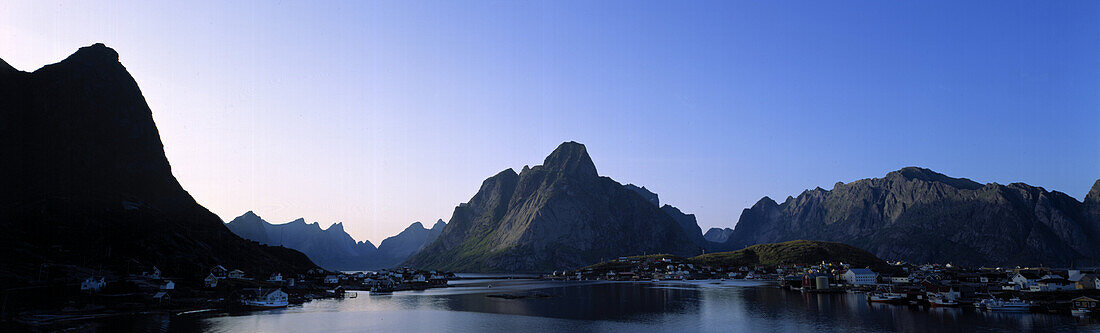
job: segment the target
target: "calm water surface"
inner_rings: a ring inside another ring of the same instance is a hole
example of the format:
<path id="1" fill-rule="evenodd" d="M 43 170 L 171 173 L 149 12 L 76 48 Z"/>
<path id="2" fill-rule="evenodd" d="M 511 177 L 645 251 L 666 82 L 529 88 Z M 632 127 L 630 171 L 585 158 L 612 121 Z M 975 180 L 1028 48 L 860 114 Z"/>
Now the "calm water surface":
<path id="1" fill-rule="evenodd" d="M 159 316 L 119 319 L 104 324 L 101 331 L 218 332 L 363 332 L 367 331 L 460 332 L 662 331 L 689 332 L 945 332 L 1028 331 L 1043 332 L 1100 331 L 1100 326 L 1063 315 L 990 313 L 965 309 L 918 308 L 905 306 L 867 303 L 863 294 L 806 295 L 752 282 L 738 281 L 640 282 L 570 282 L 527 280 L 465 280 L 452 282 L 453 288 L 398 292 L 388 295 L 372 295 L 361 291 L 355 299 L 313 301 L 300 306 L 234 316 L 200 317 Z M 533 295 L 544 294 L 551 297 L 514 299 L 490 298 L 489 294 Z"/>

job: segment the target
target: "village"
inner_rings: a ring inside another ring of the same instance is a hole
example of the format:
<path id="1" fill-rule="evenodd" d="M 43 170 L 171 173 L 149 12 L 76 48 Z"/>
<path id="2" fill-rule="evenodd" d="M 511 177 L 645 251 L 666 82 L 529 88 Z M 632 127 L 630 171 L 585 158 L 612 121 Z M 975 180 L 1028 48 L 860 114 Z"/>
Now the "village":
<path id="1" fill-rule="evenodd" d="M 670 256 L 647 256 L 643 257 L 626 257 L 571 271 L 556 271 L 541 278 L 553 280 L 596 280 L 657 282 L 674 280 L 739 280 L 756 281 L 807 294 L 842 293 L 863 293 L 868 302 L 920 307 L 945 307 L 968 308 L 982 311 L 1059 313 L 1087 317 L 1095 315 L 1100 298 L 1100 275 L 1094 270 L 1042 268 L 972 268 L 935 264 L 916 265 L 903 262 L 890 262 L 885 266 L 876 268 L 856 267 L 840 262 L 823 262 L 812 265 L 780 265 L 773 267 L 758 265 L 722 267 L 693 263 L 686 259 Z"/>
<path id="2" fill-rule="evenodd" d="M 35 287 L 27 290 L 46 289 L 37 305 L 23 309 L 15 317 L 15 321 L 32 326 L 44 326 L 71 321 L 135 314 L 164 313 L 183 315 L 206 313 L 230 313 L 286 307 L 316 299 L 356 297 L 356 291 L 369 291 L 374 294 L 387 294 L 396 291 L 447 287 L 447 281 L 456 277 L 453 273 L 414 270 L 409 268 L 356 272 L 331 272 L 316 267 L 302 274 L 285 275 L 278 272 L 253 275 L 239 269 L 229 269 L 219 265 L 210 268 L 202 279 L 166 276 L 157 266 L 149 266 L 136 273 L 123 275 L 93 274 L 75 283 L 53 283 L 49 286 Z M 5 312 L 16 309 L 5 300 Z"/>

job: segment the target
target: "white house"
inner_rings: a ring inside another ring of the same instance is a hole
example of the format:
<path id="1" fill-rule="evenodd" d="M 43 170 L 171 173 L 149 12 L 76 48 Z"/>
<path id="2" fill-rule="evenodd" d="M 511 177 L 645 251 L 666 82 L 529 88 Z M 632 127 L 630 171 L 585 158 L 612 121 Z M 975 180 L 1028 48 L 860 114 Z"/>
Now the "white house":
<path id="1" fill-rule="evenodd" d="M 1019 271 L 1012 277 L 1011 282 L 1020 286 L 1020 290 L 1027 290 L 1039 280 L 1041 279 L 1040 275 L 1036 272 L 1032 271 Z"/>
<path id="2" fill-rule="evenodd" d="M 267 293 L 262 296 L 263 299 L 269 302 L 286 302 L 288 299 L 288 294 L 280 289 L 276 289 Z"/>
<path id="3" fill-rule="evenodd" d="M 339 277 L 336 275 L 329 275 L 324 278 L 324 283 L 327 284 L 335 284 L 339 283 Z"/>
<path id="4" fill-rule="evenodd" d="M 210 274 L 211 274 L 216 277 L 214 278 L 221 279 L 226 278 L 228 271 L 227 269 L 220 265 L 217 265 L 210 269 Z"/>
<path id="5" fill-rule="evenodd" d="M 877 274 L 866 268 L 854 268 L 846 271 L 841 277 L 850 285 L 871 285 L 876 284 Z"/>
<path id="6" fill-rule="evenodd" d="M 81 291 L 92 292 L 98 291 L 102 289 L 106 285 L 104 277 L 90 277 L 86 279 L 81 283 Z"/>
<path id="7" fill-rule="evenodd" d="M 268 280 L 270 282 L 282 282 L 283 280 L 281 273 L 275 273 L 271 275 Z"/>
<path id="8" fill-rule="evenodd" d="M 174 282 L 170 280 L 165 280 L 160 286 L 160 290 L 174 290 L 174 286 L 175 286 Z"/>
<path id="9" fill-rule="evenodd" d="M 238 269 L 235 269 L 227 273 L 227 277 L 233 279 L 244 279 L 244 272 Z"/>
<path id="10" fill-rule="evenodd" d="M 217 286 L 218 282 L 219 279 L 212 273 L 211 273 L 204 279 L 204 283 L 205 287 L 210 288 L 214 288 Z"/>

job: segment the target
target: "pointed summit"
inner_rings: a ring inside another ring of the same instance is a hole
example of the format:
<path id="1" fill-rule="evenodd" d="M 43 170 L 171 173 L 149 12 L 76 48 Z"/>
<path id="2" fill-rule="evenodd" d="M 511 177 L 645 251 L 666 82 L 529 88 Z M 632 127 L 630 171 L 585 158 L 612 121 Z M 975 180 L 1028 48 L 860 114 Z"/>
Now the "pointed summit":
<path id="1" fill-rule="evenodd" d="M 417 221 L 413 223 L 402 232 L 403 233 L 407 231 L 411 232 L 412 231 L 427 230 L 420 221 Z"/>
<path id="2" fill-rule="evenodd" d="M 119 54 L 113 49 L 104 45 L 103 43 L 98 43 L 88 46 L 82 47 L 77 51 L 61 62 L 75 62 L 84 64 L 91 63 L 119 63 Z"/>
<path id="3" fill-rule="evenodd" d="M 561 144 L 545 159 L 543 166 L 549 169 L 564 172 L 568 174 L 592 176 L 598 176 L 596 168 L 588 153 L 584 145 L 573 141 L 569 141 Z"/>

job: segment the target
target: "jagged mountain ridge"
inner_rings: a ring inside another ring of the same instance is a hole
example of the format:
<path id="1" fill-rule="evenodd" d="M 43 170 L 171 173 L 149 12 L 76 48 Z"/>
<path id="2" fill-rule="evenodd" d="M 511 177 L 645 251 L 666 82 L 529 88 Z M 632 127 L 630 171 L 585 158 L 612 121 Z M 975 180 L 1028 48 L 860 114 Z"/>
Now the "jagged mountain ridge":
<path id="1" fill-rule="evenodd" d="M 272 224 L 264 220 L 250 210 L 226 224 L 228 228 L 239 236 L 267 245 L 282 246 L 303 252 L 317 264 L 327 269 L 341 271 L 370 270 L 395 267 L 439 236 L 446 223 L 441 220 L 437 221 L 432 229 L 425 229 L 420 221 L 414 223 L 397 235 L 386 238 L 377 248 L 369 241 L 355 241 L 343 228 L 343 223 L 336 223 L 324 230 L 318 222 L 308 223 L 302 218 L 284 224 Z"/>
<path id="2" fill-rule="evenodd" d="M 251 273 L 303 271 L 316 266 L 300 253 L 282 248 L 259 246 L 230 233 L 218 217 L 197 203 L 178 183 L 172 173 L 150 110 L 136 82 L 119 61 L 119 54 L 101 43 L 80 49 L 59 63 L 45 66 L 31 73 L 18 71 L 5 63 L 0 67 L 0 152 L 5 158 L 0 159 L 0 223 L 6 232 L 0 238 L 5 254 L 0 277 L 18 281 L 37 265 L 47 262 L 87 265 L 120 270 L 135 261 L 147 265 L 155 265 L 170 274 L 185 276 L 199 274 L 215 264 L 239 268 Z"/>
<path id="3" fill-rule="evenodd" d="M 264 220 L 253 212 L 249 211 L 226 224 L 229 229 L 237 235 L 266 245 L 281 246 L 301 251 L 317 264 L 326 269 L 333 270 L 357 270 L 368 269 L 366 264 L 373 261 L 376 250 L 375 246 L 369 242 L 357 242 L 344 231 L 342 223 L 337 223 L 323 230 L 318 223 L 306 223 L 304 219 L 300 218 L 284 224 L 271 224 Z"/>
<path id="4" fill-rule="evenodd" d="M 846 184 L 838 183 L 831 191 L 819 188 L 805 191 L 797 197 L 789 197 L 781 204 L 765 197 L 743 212 L 732 234 L 723 246 L 727 249 L 739 249 L 750 245 L 801 239 L 841 242 L 859 247 L 884 258 L 922 263 L 933 262 L 969 265 L 1056 265 L 1095 264 L 1098 258 L 1100 234 L 1099 181 L 1082 203 L 1063 193 L 1019 183 L 1004 185 L 994 183 L 983 185 L 965 178 L 954 178 L 923 168 L 907 167 L 880 178 L 864 179 Z"/>
<path id="5" fill-rule="evenodd" d="M 405 263 L 413 267 L 459 271 L 546 271 L 579 267 L 614 257 L 647 253 L 698 254 L 702 250 L 691 241 L 674 220 L 645 197 L 609 178 L 600 177 L 584 145 L 574 142 L 565 142 L 547 157 L 542 165 L 524 168 L 520 173 L 507 169 L 485 180 L 480 189 L 469 201 L 456 207 L 450 221 L 437 240 Z"/>

